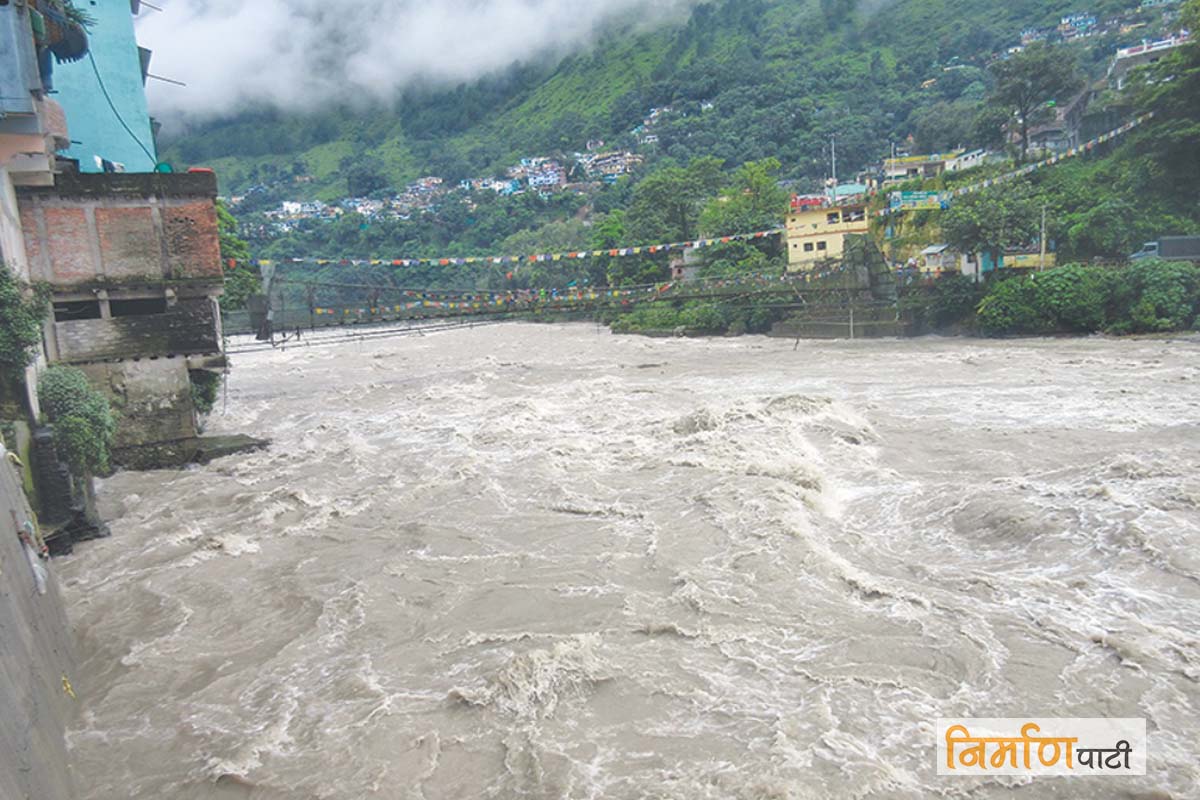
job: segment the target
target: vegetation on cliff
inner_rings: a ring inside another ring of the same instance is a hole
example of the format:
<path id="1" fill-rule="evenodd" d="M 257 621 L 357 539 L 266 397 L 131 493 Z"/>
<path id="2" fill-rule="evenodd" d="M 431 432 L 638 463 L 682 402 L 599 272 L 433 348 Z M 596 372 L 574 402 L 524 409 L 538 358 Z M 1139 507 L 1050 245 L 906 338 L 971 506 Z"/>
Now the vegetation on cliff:
<path id="1" fill-rule="evenodd" d="M 914 316 L 920 326 L 932 329 L 961 328 L 992 336 L 1106 332 L 1116 334 L 1159 333 L 1195 329 L 1200 311 L 1200 265 L 1144 260 L 1126 268 L 1080 265 L 1071 265 L 1027 275 L 1001 276 L 982 288 L 961 277 L 938 281 L 929 292 L 912 295 L 901 307 Z"/>
<path id="2" fill-rule="evenodd" d="M 238 223 L 223 202 L 218 201 L 217 206 L 220 253 L 225 272 L 225 287 L 220 303 L 222 309 L 228 311 L 245 309 L 249 296 L 261 292 L 262 285 L 259 271 L 245 264 L 251 257 L 249 245 L 238 234 Z"/>
<path id="3" fill-rule="evenodd" d="M 31 290 L 21 284 L 13 274 L 4 264 L 0 262 L 0 377 L 11 378 L 19 374 L 34 358 L 41 343 L 42 326 L 49 309 L 47 292 L 42 288 Z"/>
<path id="4" fill-rule="evenodd" d="M 90 385 L 85 374 L 77 368 L 66 365 L 55 365 L 48 368 L 39 378 L 38 393 L 40 403 L 55 432 L 55 439 L 60 456 L 78 477 L 109 472 L 109 461 L 116 428 L 116 421 L 108 399 Z"/>

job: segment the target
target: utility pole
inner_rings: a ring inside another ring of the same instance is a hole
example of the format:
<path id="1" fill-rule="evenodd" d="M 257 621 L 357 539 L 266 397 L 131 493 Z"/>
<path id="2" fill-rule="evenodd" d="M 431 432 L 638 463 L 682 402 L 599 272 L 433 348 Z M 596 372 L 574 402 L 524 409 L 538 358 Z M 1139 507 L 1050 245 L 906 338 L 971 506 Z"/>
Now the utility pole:
<path id="1" fill-rule="evenodd" d="M 1039 272 L 1045 270 L 1047 250 L 1046 232 L 1047 216 L 1047 204 L 1043 202 L 1041 218 L 1040 247 L 1040 251 Z"/>
<path id="2" fill-rule="evenodd" d="M 835 206 L 838 198 L 837 160 L 836 145 L 836 135 L 831 135 L 831 153 L 832 169 L 833 191 L 833 199 Z"/>

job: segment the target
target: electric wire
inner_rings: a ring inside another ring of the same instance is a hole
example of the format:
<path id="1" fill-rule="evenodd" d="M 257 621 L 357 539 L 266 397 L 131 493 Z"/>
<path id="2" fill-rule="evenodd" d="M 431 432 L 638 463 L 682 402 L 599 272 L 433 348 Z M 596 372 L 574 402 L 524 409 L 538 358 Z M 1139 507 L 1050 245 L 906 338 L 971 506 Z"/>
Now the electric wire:
<path id="1" fill-rule="evenodd" d="M 124 129 L 151 161 L 157 165 L 157 158 L 150 151 L 124 120 L 113 101 L 105 85 L 92 51 L 89 49 L 88 56 L 103 96 L 107 102 L 115 117 Z"/>

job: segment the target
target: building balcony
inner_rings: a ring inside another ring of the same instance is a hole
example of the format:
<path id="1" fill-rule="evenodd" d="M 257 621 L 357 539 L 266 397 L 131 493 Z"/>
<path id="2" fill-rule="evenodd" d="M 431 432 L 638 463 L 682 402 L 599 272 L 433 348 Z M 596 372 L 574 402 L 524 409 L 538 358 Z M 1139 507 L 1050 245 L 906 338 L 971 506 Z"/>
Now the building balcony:
<path id="1" fill-rule="evenodd" d="M 36 47 L 34 43 L 30 9 L 24 3 L 7 3 L 0 6 L 0 123 L 7 123 L 10 117 L 20 118 L 35 115 L 35 99 L 43 93 L 43 85 L 38 65 Z M 4 133 L 4 128 L 0 126 L 0 133 Z"/>
<path id="2" fill-rule="evenodd" d="M 70 147 L 65 114 L 59 105 L 46 97 L 31 20 L 33 12 L 29 5 L 22 3 L 0 4 L 0 166 L 12 176 L 15 185 L 52 185 L 57 151 Z"/>

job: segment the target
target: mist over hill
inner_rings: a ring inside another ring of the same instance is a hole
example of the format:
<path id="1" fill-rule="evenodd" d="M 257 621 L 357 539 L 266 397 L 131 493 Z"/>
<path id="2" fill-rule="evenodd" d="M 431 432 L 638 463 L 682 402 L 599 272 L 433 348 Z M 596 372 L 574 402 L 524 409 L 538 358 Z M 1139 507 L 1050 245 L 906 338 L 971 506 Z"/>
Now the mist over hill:
<path id="1" fill-rule="evenodd" d="M 959 144 L 974 106 L 987 92 L 986 62 L 1019 40 L 1022 29 L 1055 24 L 1078 4 L 1056 0 L 896 0 L 886 3 L 845 0 L 724 0 L 695 4 L 618 0 L 586 5 L 541 0 L 534 4 L 483 3 L 478 15 L 449 13 L 457 6 L 437 3 L 438 11 L 401 4 L 374 21 L 357 2 L 334 3 L 343 15 L 295 1 L 274 0 L 221 17 L 219 3 L 196 5 L 208 9 L 188 36 L 224 36 L 225 26 L 246 24 L 262 34 L 248 49 L 234 36 L 209 77 L 186 89 L 168 87 L 155 94 L 155 111 L 187 126 L 165 137 L 166 155 L 179 163 L 216 166 L 229 190 L 246 187 L 267 167 L 313 178 L 297 190 L 300 195 L 333 197 L 346 192 L 338 170 L 346 158 L 370 160 L 396 186 L 428 173 L 454 180 L 495 172 L 519 157 L 581 149 L 597 138 L 615 147 L 639 147 L 635 131 L 652 108 L 671 107 L 658 126 L 648 158 L 716 155 L 729 165 L 771 156 L 784 163 L 784 177 L 817 179 L 828 173 L 828 139 L 836 134 L 842 162 L 852 171 L 914 135 L 928 148 Z M 1137 4 L 1110 0 L 1094 4 L 1098 14 Z M 151 41 L 170 15 L 166 13 L 143 30 Z M 169 55 L 156 56 L 156 68 L 169 73 Z M 541 9 L 536 26 L 526 24 L 529 9 Z M 274 33 L 288 19 L 287 36 Z"/>
<path id="2" fill-rule="evenodd" d="M 383 3 L 361 0 L 264 0 L 250 4 L 233 0 L 174 0 L 165 4 L 163 13 L 143 15 L 139 25 L 140 37 L 155 48 L 155 69 L 187 83 L 186 91 L 162 83 L 149 86 L 155 108 L 168 124 L 177 125 L 263 107 L 292 112 L 313 112 L 349 102 L 361 109 L 394 99 L 399 90 L 418 84 L 448 85 L 475 80 L 526 58 L 559 57 L 573 49 L 588 48 L 606 26 L 622 20 L 644 28 L 683 18 L 696 0 L 440 0 L 434 3 L 405 0 Z"/>

